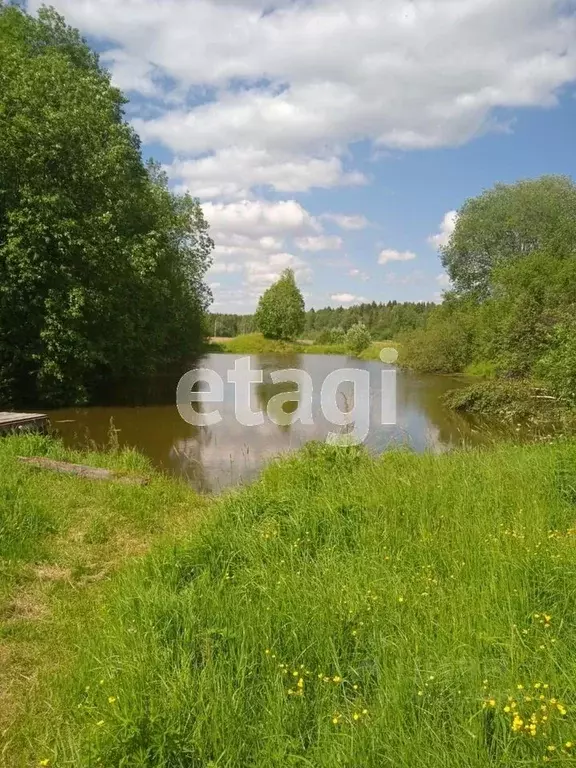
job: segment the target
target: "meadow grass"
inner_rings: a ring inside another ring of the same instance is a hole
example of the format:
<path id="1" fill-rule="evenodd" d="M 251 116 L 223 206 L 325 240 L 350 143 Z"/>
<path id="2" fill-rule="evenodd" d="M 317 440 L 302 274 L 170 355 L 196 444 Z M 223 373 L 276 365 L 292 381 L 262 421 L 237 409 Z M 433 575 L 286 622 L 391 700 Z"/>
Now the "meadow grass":
<path id="1" fill-rule="evenodd" d="M 45 717 L 46 698 L 42 692 L 47 679 L 59 669 L 66 670 L 76 651 L 78 636 L 70 630 L 70 622 L 84 622 L 88 629 L 96 595 L 119 567 L 144 555 L 153 543 L 190 533 L 207 508 L 209 501 L 193 495 L 188 487 L 154 472 L 145 457 L 131 450 L 118 450 L 113 446 L 106 452 L 79 452 L 66 450 L 59 442 L 43 436 L 32 435 L 24 437 L 4 437 L 0 442 L 0 765 L 15 768 L 38 765 L 33 748 L 30 754 L 28 719 Z M 36 470 L 18 462 L 17 456 L 41 456 L 113 469 L 121 473 L 149 476 L 150 484 L 145 488 L 115 483 L 97 482 Z"/>
<path id="2" fill-rule="evenodd" d="M 97 589 L 85 587 L 49 620 L 69 653 L 37 683 L 25 714 L 10 735 L 12 765 L 187 768 L 295 766 L 359 768 L 437 768 L 569 764 L 576 739 L 576 462 L 576 444 L 504 446 L 439 455 L 393 451 L 375 460 L 360 449 L 310 445 L 294 456 L 270 464 L 256 484 L 209 501 L 209 514 L 197 515 L 197 496 L 159 477 L 147 489 L 101 485 L 74 478 L 55 479 L 14 466 L 10 457 L 23 450 L 17 441 L 0 446 L 4 472 L 15 473 L 12 493 L 30 513 L 19 516 L 31 532 L 32 550 L 13 543 L 12 558 L 22 557 L 37 569 L 58 556 L 57 535 L 45 522 L 80 518 L 72 499 L 81 497 L 83 506 L 118 504 L 130 528 L 141 518 L 158 523 L 183 505 L 190 511 L 177 536 L 161 540 L 150 553 L 115 570 Z M 54 482 L 63 484 L 68 512 L 61 517 L 58 493 L 40 493 Z M 34 638 L 37 659 L 50 646 Z"/>
<path id="3" fill-rule="evenodd" d="M 208 351 L 248 355 L 253 354 L 309 354 L 350 355 L 344 344 L 322 344 L 295 342 L 267 339 L 261 333 L 252 333 L 243 335 L 230 339 L 211 344 Z M 368 360 L 379 360 L 380 351 L 385 347 L 398 347 L 397 343 L 392 341 L 373 342 L 368 348 L 358 355 L 359 359 Z"/>

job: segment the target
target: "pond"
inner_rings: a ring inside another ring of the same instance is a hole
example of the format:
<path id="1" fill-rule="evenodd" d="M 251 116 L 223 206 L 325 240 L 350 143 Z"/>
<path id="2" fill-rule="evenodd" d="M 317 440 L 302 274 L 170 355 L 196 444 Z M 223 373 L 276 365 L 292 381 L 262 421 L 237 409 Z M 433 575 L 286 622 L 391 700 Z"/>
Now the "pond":
<path id="1" fill-rule="evenodd" d="M 247 426 L 239 422 L 234 383 L 228 383 L 228 373 L 247 360 L 239 355 L 212 354 L 198 364 L 215 372 L 223 381 L 221 402 L 213 402 L 203 385 L 195 396 L 201 401 L 194 406 L 195 411 L 203 413 L 219 412 L 220 422 L 209 425 L 190 424 L 182 418 L 176 405 L 176 385 L 179 377 L 160 377 L 142 387 L 116 385 L 107 398 L 113 405 L 59 410 L 50 413 L 51 422 L 69 447 L 84 447 L 89 441 L 101 446 L 108 443 L 112 431 L 121 445 L 133 446 L 149 457 L 158 468 L 183 477 L 201 492 L 216 492 L 226 487 L 253 479 L 265 463 L 275 456 L 298 448 L 310 440 L 326 440 L 328 435 L 349 431 L 355 424 L 336 426 L 334 417 L 327 418 L 321 393 L 328 376 L 341 369 L 355 369 L 369 384 L 369 390 L 357 388 L 355 398 L 352 383 L 343 382 L 331 400 L 333 406 L 344 412 L 355 408 L 370 416 L 365 445 L 371 452 L 380 453 L 393 446 L 406 445 L 417 451 L 446 451 L 463 444 L 476 444 L 487 440 L 486 434 L 474 428 L 473 424 L 443 406 L 441 398 L 444 393 L 465 383 L 460 379 L 446 376 L 418 375 L 393 369 L 390 365 L 341 356 L 313 355 L 255 355 L 249 359 L 253 371 L 262 371 L 262 382 L 251 385 L 250 409 L 263 412 L 262 424 Z M 273 384 L 272 373 L 296 368 L 308 375 L 312 390 L 311 410 L 313 423 L 285 423 L 289 412 L 295 419 L 299 401 L 294 383 Z M 282 392 L 291 392 L 291 403 L 279 408 L 277 397 Z M 395 423 L 381 423 L 392 422 L 390 393 L 392 385 L 395 389 Z M 353 422 L 352 412 L 347 420 Z"/>

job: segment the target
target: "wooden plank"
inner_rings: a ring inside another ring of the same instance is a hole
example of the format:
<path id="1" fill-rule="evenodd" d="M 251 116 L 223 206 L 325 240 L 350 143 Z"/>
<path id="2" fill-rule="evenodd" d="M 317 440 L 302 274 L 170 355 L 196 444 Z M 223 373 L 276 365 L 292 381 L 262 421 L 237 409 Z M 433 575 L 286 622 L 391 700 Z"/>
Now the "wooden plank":
<path id="1" fill-rule="evenodd" d="M 27 428 L 38 429 L 44 429 L 47 424 L 48 418 L 46 414 L 32 413 L 0 412 L 0 433 L 5 432 L 22 430 Z"/>
<path id="2" fill-rule="evenodd" d="M 7 424 L 11 424 L 26 423 L 31 421 L 46 420 L 47 414 L 30 413 L 0 412 L 0 425 Z"/>
<path id="3" fill-rule="evenodd" d="M 143 486 L 148 484 L 148 479 L 141 477 L 120 475 L 110 470 L 98 468 L 58 461 L 37 457 L 18 457 L 19 461 L 28 465 L 47 470 L 66 474 L 70 474 L 88 479 L 98 480 L 113 481 L 126 484 Z"/>

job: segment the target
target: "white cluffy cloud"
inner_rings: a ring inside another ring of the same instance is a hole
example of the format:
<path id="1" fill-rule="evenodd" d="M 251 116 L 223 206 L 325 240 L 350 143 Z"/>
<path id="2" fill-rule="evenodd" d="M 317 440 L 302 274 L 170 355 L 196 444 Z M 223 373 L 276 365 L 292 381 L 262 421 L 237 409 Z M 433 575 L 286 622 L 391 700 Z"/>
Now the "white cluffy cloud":
<path id="1" fill-rule="evenodd" d="M 253 188 L 269 186 L 279 192 L 309 191 L 315 187 L 333 188 L 331 187 L 362 185 L 368 181 L 360 172 L 346 172 L 340 159 L 334 156 L 325 158 L 319 157 L 313 158 L 285 153 L 274 153 L 266 149 L 244 148 L 235 146 L 225 148 L 203 157 L 188 160 L 178 159 L 167 167 L 168 174 L 178 182 L 180 188 L 186 190 L 203 199 L 237 199 L 249 197 Z"/>
<path id="2" fill-rule="evenodd" d="M 287 250 L 287 244 L 300 236 L 314 240 L 321 228 L 319 222 L 295 200 L 276 201 L 243 200 L 230 203 L 206 203 L 203 207 L 215 243 L 214 262 L 209 271 L 209 276 L 235 274 L 235 286 L 233 290 L 223 283 L 214 288 L 214 309 L 221 309 L 228 305 L 237 310 L 248 311 L 253 309 L 261 292 L 279 278 L 284 269 L 293 268 L 297 281 L 307 284 L 312 278 L 312 270 L 305 260 Z"/>
<path id="3" fill-rule="evenodd" d="M 320 225 L 299 203 L 293 200 L 286 200 L 277 202 L 244 200 L 236 203 L 205 203 L 203 207 L 204 215 L 210 225 L 215 241 L 219 234 L 247 236 L 251 238 L 273 237 L 297 234 L 304 234 L 310 231 L 320 231 Z"/>
<path id="4" fill-rule="evenodd" d="M 380 252 L 378 260 L 378 264 L 385 264 L 391 262 L 404 262 L 416 259 L 416 254 L 410 251 L 400 251 L 392 249 L 385 249 Z"/>
<path id="5" fill-rule="evenodd" d="M 361 215 L 350 215 L 326 213 L 321 218 L 325 220 L 332 221 L 342 229 L 352 231 L 365 229 L 369 223 L 365 217 Z"/>
<path id="6" fill-rule="evenodd" d="M 576 21 L 571 0 L 309 0 L 305 2 L 248 0 L 50 0 L 68 21 L 102 42 L 105 57 L 117 85 L 157 99 L 158 115 L 133 121 L 145 141 L 161 143 L 182 157 L 176 170 L 184 184 L 200 190 L 208 199 L 223 194 L 242 197 L 247 189 L 267 184 L 284 193 L 365 181 L 363 175 L 342 165 L 349 145 L 366 139 L 377 149 L 417 149 L 459 145 L 486 131 L 500 128 L 498 115 L 503 109 L 554 106 L 560 87 L 576 80 Z M 28 0 L 29 9 L 36 10 L 44 0 Z"/>
<path id="7" fill-rule="evenodd" d="M 333 294 L 330 296 L 331 300 L 341 304 L 360 303 L 367 301 L 365 297 L 360 296 L 356 296 L 348 293 L 339 293 L 337 294 Z"/>
<path id="8" fill-rule="evenodd" d="M 296 239 L 296 244 L 300 250 L 314 252 L 340 250 L 343 245 L 342 237 L 334 236 L 318 235 L 320 236 L 313 236 Z"/>
<path id="9" fill-rule="evenodd" d="M 438 249 L 447 246 L 453 233 L 454 233 L 458 217 L 457 211 L 453 210 L 446 213 L 440 225 L 440 232 L 428 238 L 428 242 Z"/>

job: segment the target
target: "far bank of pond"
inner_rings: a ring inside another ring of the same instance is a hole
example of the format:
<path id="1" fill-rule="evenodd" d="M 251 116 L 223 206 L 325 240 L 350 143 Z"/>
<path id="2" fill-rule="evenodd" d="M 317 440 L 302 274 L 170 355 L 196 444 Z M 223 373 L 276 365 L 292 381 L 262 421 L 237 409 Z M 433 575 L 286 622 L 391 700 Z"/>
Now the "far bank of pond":
<path id="1" fill-rule="evenodd" d="M 216 425 L 199 427 L 188 424 L 180 416 L 176 406 L 176 377 L 166 377 L 147 382 L 146 392 L 136 391 L 129 385 L 111 392 L 107 406 L 59 409 L 50 413 L 52 425 L 62 436 L 68 447 L 80 448 L 92 441 L 100 446 L 108 443 L 111 431 L 121 445 L 132 445 L 151 459 L 156 467 L 187 479 L 194 487 L 205 492 L 214 492 L 231 485 L 253 479 L 267 461 L 275 455 L 295 450 L 310 440 L 324 441 L 330 432 L 341 431 L 325 417 L 320 404 L 320 392 L 327 377 L 339 369 L 360 369 L 370 376 L 369 403 L 359 401 L 358 406 L 370 411 L 370 424 L 365 444 L 373 453 L 380 453 L 395 445 L 405 445 L 417 451 L 432 450 L 439 453 L 463 444 L 478 444 L 490 439 L 490 429 L 476 430 L 472 421 L 448 409 L 441 400 L 448 390 L 467 385 L 463 378 L 396 372 L 397 421 L 395 425 L 382 425 L 381 415 L 383 372 L 393 370 L 392 366 L 340 355 L 292 354 L 251 355 L 251 369 L 262 371 L 263 383 L 252 386 L 252 411 L 263 410 L 264 418 L 262 425 L 247 427 L 238 422 L 235 413 L 235 387 L 227 382 L 227 375 L 241 355 L 216 353 L 206 356 L 198 365 L 215 371 L 224 381 L 222 404 L 201 403 L 200 408 L 207 412 L 218 409 L 223 419 Z M 312 424 L 277 425 L 268 417 L 267 408 L 272 397 L 294 389 L 294 384 L 272 384 L 271 372 L 285 369 L 300 369 L 310 376 L 313 385 Z M 351 401 L 351 385 L 344 383 L 339 390 L 341 401 L 338 407 L 345 411 Z M 389 387 L 389 376 L 383 386 Z"/>

